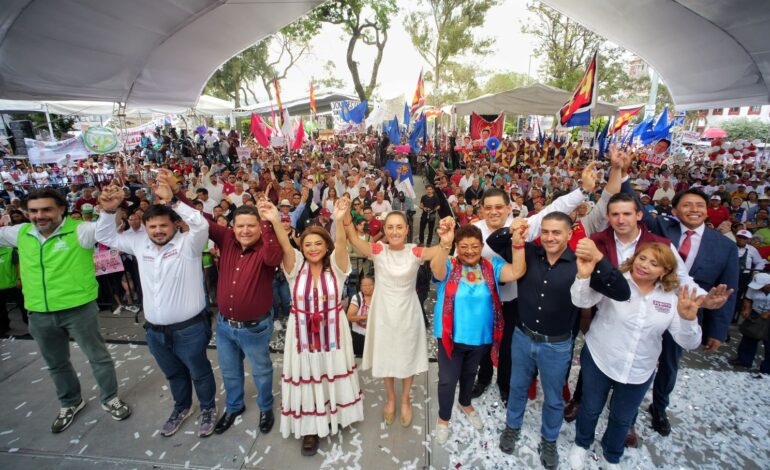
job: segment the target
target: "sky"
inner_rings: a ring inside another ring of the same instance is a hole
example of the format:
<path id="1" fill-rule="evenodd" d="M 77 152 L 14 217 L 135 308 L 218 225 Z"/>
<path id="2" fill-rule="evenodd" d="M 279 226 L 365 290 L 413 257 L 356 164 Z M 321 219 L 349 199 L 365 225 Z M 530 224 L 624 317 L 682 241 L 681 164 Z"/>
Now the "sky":
<path id="1" fill-rule="evenodd" d="M 512 71 L 526 74 L 529 68 L 532 77 L 536 77 L 541 61 L 531 53 L 535 47 L 532 36 L 521 33 L 521 25 L 531 19 L 524 0 L 504 0 L 501 4 L 489 10 L 485 26 L 476 31 L 477 37 L 490 37 L 494 39 L 493 53 L 485 57 L 471 58 L 470 62 L 481 65 L 485 70 L 505 72 Z M 414 1 L 398 0 L 399 12 L 392 22 L 378 75 L 378 95 L 385 100 L 403 94 L 411 100 L 421 68 L 427 71 L 430 67 L 417 52 L 403 26 L 404 18 L 414 7 Z M 307 96 L 310 77 L 324 78 L 325 74 L 323 67 L 330 59 L 336 66 L 335 77 L 345 80 L 347 91 L 355 95 L 346 60 L 347 36 L 340 27 L 326 24 L 320 34 L 314 39 L 312 50 L 289 71 L 287 78 L 281 81 L 281 98 L 285 100 Z M 355 58 L 359 63 L 362 81 L 368 82 L 377 48 L 358 43 Z M 262 86 L 253 87 L 262 101 L 267 99 Z"/>

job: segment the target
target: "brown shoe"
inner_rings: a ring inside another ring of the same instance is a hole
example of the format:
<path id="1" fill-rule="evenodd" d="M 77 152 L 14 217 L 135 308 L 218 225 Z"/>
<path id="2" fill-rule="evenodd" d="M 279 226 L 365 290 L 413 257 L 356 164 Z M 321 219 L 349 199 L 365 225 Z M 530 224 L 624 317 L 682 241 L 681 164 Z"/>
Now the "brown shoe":
<path id="1" fill-rule="evenodd" d="M 638 448 L 639 446 L 638 437 L 635 430 L 635 426 L 632 425 L 629 429 L 628 433 L 625 439 L 625 443 L 624 444 L 626 448 Z"/>
<path id="2" fill-rule="evenodd" d="M 319 445 L 319 439 L 318 435 L 307 435 L 303 437 L 302 444 L 301 452 L 303 456 L 313 456 L 317 453 Z"/>
<path id="3" fill-rule="evenodd" d="M 577 417 L 579 410 L 580 402 L 573 399 L 568 402 L 564 409 L 564 420 L 569 423 L 574 421 Z"/>

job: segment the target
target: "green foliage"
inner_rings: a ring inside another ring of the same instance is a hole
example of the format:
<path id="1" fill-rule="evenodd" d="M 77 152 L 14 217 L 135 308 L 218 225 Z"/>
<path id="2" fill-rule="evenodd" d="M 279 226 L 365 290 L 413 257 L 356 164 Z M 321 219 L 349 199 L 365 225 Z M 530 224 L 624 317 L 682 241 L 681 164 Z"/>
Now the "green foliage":
<path id="1" fill-rule="evenodd" d="M 726 131 L 730 140 L 746 139 L 750 140 L 759 139 L 766 143 L 770 138 L 770 124 L 756 118 L 752 119 L 743 117 L 727 120 L 721 122 L 721 128 Z"/>
<path id="2" fill-rule="evenodd" d="M 605 117 L 600 117 L 595 119 L 591 122 L 589 126 L 589 130 L 593 133 L 599 132 L 600 134 L 608 122 L 609 118 Z"/>
<path id="3" fill-rule="evenodd" d="M 53 130 L 55 140 L 61 140 L 61 136 L 74 129 L 75 119 L 71 117 L 62 115 L 50 114 L 51 123 Z M 29 113 L 25 116 L 19 117 L 19 120 L 28 120 L 32 122 L 34 128 L 48 130 L 48 126 L 45 113 Z"/>
<path id="4" fill-rule="evenodd" d="M 379 68 L 388 38 L 388 32 L 392 19 L 399 10 L 395 0 L 329 0 L 313 10 L 309 17 L 312 21 L 323 22 L 342 26 L 345 31 L 349 36 L 346 57 L 346 61 L 351 74 L 353 83 L 360 100 L 368 99 L 376 87 Z M 359 41 L 365 45 L 375 47 L 377 51 L 367 85 L 362 80 L 358 62 L 354 58 L 354 53 Z"/>
<path id="5" fill-rule="evenodd" d="M 471 66 L 458 63 L 457 58 L 467 54 L 482 56 L 490 53 L 493 42 L 490 38 L 477 38 L 474 33 L 475 28 L 483 27 L 488 10 L 497 4 L 499 0 L 419 0 L 420 9 L 406 16 L 405 27 L 417 51 L 430 66 L 432 70 L 433 88 L 433 103 L 437 105 L 451 101 L 458 93 L 458 89 L 470 86 L 478 87 L 474 79 L 471 83 L 463 81 L 468 78 L 467 69 Z"/>
<path id="6" fill-rule="evenodd" d="M 489 78 L 483 88 L 482 94 L 492 94 L 510 90 L 527 85 L 529 79 L 526 74 L 511 71 L 509 72 L 500 72 L 496 73 Z"/>

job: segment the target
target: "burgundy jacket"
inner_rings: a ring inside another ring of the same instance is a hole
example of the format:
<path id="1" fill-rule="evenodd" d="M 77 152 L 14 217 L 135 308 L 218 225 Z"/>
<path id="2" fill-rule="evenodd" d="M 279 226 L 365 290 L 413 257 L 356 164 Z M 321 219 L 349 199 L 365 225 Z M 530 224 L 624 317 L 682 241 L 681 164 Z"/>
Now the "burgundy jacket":
<path id="1" fill-rule="evenodd" d="M 619 268 L 617 256 L 616 243 L 613 229 L 611 226 L 600 232 L 594 234 L 590 237 L 594 242 L 599 250 L 609 260 L 613 267 Z M 671 241 L 668 239 L 650 232 L 643 223 L 637 224 L 641 231 L 641 235 L 636 247 L 636 252 L 643 243 L 658 242 L 667 245 L 671 245 Z"/>

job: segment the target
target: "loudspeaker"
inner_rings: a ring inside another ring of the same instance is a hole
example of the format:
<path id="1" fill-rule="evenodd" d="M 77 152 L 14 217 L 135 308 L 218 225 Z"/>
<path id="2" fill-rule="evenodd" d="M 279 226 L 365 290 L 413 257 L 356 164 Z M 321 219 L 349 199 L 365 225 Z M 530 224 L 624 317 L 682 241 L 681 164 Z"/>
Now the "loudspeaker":
<path id="1" fill-rule="evenodd" d="M 12 145 L 14 148 L 16 155 L 27 155 L 27 149 L 24 140 L 25 138 L 34 139 L 35 137 L 32 122 L 28 120 L 19 120 L 17 121 L 11 121 L 9 125 L 13 138 Z"/>

